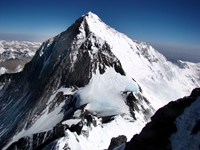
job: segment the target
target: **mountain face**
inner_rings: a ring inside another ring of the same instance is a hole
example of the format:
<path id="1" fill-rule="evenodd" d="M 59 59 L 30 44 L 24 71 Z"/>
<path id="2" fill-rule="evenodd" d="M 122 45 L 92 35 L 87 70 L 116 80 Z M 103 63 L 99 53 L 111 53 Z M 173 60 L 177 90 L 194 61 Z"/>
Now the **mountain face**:
<path id="1" fill-rule="evenodd" d="M 157 109 L 170 101 L 188 94 L 192 88 L 199 87 L 200 83 L 200 64 L 179 61 L 172 63 L 166 60 L 166 58 L 146 43 L 132 40 L 125 35 L 118 32 L 104 23 L 100 18 L 93 13 L 89 12 L 81 17 L 65 31 L 43 43 L 30 62 L 26 64 L 22 72 L 11 74 L 5 74 L 0 77 L 1 88 L 0 95 L 0 148 L 7 149 L 104 149 L 109 147 L 110 138 L 125 134 L 128 142 L 133 135 L 139 132 Z"/>
<path id="2" fill-rule="evenodd" d="M 136 134 L 125 146 L 125 150 L 131 150 L 135 149 L 144 150 L 150 149 L 153 150 L 172 150 L 170 149 L 177 150 L 198 150 L 200 147 L 200 118 L 199 114 L 200 114 L 199 108 L 200 104 L 200 88 L 198 88 L 193 90 L 190 96 L 185 97 L 176 101 L 171 102 L 157 111 L 151 119 L 151 120 L 142 130 L 140 134 Z"/>
<path id="3" fill-rule="evenodd" d="M 34 55 L 37 49 L 40 47 L 41 43 L 36 42 L 32 42 L 22 41 L 21 42 L 17 41 L 10 41 L 0 40 L 0 74 L 9 73 L 15 73 L 21 71 L 26 63 L 30 61 Z"/>

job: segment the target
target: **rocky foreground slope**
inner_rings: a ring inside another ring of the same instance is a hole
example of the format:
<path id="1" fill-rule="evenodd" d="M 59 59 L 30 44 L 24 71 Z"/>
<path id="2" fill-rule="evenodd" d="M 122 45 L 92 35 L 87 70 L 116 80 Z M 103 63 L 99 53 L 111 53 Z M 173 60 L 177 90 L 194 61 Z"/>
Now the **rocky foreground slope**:
<path id="1" fill-rule="evenodd" d="M 140 134 L 135 134 L 131 141 L 126 144 L 125 150 L 149 150 L 147 149 L 156 150 L 198 150 L 200 147 L 200 108 L 200 88 L 198 88 L 193 90 L 189 97 L 187 96 L 176 101 L 173 101 L 158 110 L 153 116 L 150 121 L 142 130 Z"/>

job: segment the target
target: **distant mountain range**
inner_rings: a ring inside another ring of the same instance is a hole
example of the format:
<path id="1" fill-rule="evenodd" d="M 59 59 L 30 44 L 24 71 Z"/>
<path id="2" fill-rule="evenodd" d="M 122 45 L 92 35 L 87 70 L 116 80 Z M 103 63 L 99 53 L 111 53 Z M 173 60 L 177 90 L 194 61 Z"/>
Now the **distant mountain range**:
<path id="1" fill-rule="evenodd" d="M 0 83 L 1 87 L 0 94 L 0 149 L 30 149 L 59 150 L 63 149 L 82 150 L 94 149 L 92 150 L 113 149 L 119 146 L 117 149 L 145 149 L 160 150 L 177 149 L 188 150 L 190 143 L 195 143 L 193 148 L 198 150 L 199 142 L 199 116 L 200 93 L 198 87 L 200 87 L 200 63 L 194 63 L 181 61 L 171 62 L 169 61 L 149 44 L 131 39 L 107 25 L 96 15 L 90 12 L 77 19 L 67 30 L 54 37 L 49 39 L 41 44 L 31 61 L 26 64 L 22 72 L 11 74 L 7 73 L 0 76 Z M 187 95 L 191 95 L 175 102 L 171 102 Z M 115 146 L 108 146 L 112 140 Z M 182 142 L 184 138 L 188 141 Z M 191 94 L 192 89 L 196 89 Z"/>
<path id="2" fill-rule="evenodd" d="M 180 60 L 187 61 L 191 62 L 198 63 L 200 62 L 200 48 L 196 47 L 183 46 L 179 46 L 166 44 L 154 44 L 156 43 L 152 44 L 155 49 L 156 49 L 164 55 L 168 60 L 173 61 Z"/>
<path id="3" fill-rule="evenodd" d="M 30 61 L 34 55 L 37 49 L 40 47 L 41 43 L 36 42 L 32 42 L 22 41 L 21 42 L 17 41 L 10 41 L 0 40 L 0 74 L 9 73 L 13 73 L 21 71 L 26 63 Z"/>

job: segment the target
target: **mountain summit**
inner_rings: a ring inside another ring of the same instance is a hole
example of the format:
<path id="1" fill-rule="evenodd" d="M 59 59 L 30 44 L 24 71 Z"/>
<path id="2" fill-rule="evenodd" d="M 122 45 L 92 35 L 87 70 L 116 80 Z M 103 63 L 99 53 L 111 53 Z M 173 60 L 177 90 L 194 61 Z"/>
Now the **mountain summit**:
<path id="1" fill-rule="evenodd" d="M 24 68 L 22 72 L 14 74 L 5 74 L 0 77 L 1 86 L 0 101 L 0 119 L 1 123 L 0 130 L 0 148 L 9 149 L 47 149 L 104 149 L 108 147 L 111 138 L 125 133 L 129 141 L 134 134 L 139 132 L 152 115 L 157 109 L 170 101 L 188 94 L 191 89 L 200 85 L 199 77 L 200 71 L 200 64 L 179 61 L 175 64 L 170 62 L 152 47 L 146 43 L 132 40 L 125 35 L 108 26 L 95 14 L 89 12 L 81 17 L 65 31 L 54 37 L 44 42 L 38 50 L 33 58 Z"/>

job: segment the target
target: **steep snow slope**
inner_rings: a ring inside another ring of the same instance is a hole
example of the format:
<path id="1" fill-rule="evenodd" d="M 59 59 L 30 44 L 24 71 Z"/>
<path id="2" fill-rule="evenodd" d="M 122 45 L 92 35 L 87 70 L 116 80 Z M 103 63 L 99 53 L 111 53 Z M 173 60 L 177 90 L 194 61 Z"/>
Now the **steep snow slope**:
<path id="1" fill-rule="evenodd" d="M 12 149 L 16 147 L 20 149 L 30 149 L 39 148 L 54 149 L 59 148 L 86 149 L 90 146 L 98 149 L 107 148 L 110 141 L 111 137 L 117 136 L 123 133 L 130 139 L 133 134 L 138 133 L 154 112 L 154 111 L 168 102 L 188 94 L 191 89 L 199 85 L 200 64 L 189 63 L 180 61 L 174 64 L 166 60 L 166 58 L 155 50 L 149 45 L 145 43 L 132 40 L 103 23 L 95 14 L 90 12 L 80 18 L 71 26 L 67 30 L 43 43 L 36 53 L 31 62 L 26 65 L 23 72 L 13 75 L 5 75 L 0 78 L 2 85 L 1 96 L 0 100 L 1 104 L 0 108 L 1 134 L 0 148 L 2 147 Z M 131 130 L 126 129 L 126 124 Z M 97 132 L 101 135 L 97 138 Z M 71 143 L 76 143 L 76 147 Z M 56 118 L 51 120 L 52 116 Z"/>
<path id="2" fill-rule="evenodd" d="M 126 74 L 126 75 L 130 76 L 136 80 L 142 88 L 146 96 L 150 99 L 152 104 L 155 108 L 159 108 L 171 100 L 177 99 L 184 96 L 189 94 L 191 89 L 195 88 L 200 86 L 200 63 L 197 64 L 193 63 L 178 61 L 179 66 L 168 61 L 167 61 L 165 57 L 149 45 L 143 42 L 134 41 L 129 38 L 125 35 L 118 32 L 101 21 L 96 15 L 89 12 L 86 16 L 86 21 L 88 24 L 90 31 L 94 33 L 103 39 L 107 41 L 111 48 L 111 50 L 118 59 L 119 59 Z"/>

